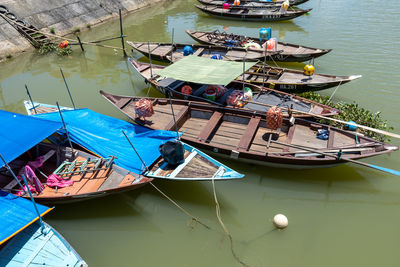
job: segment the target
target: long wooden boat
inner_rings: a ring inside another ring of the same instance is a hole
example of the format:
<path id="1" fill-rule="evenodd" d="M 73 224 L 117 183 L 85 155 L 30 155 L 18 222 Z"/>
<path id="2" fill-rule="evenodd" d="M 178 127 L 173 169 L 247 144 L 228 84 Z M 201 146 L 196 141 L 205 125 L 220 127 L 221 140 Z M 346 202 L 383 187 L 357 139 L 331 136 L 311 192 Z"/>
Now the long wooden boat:
<path id="1" fill-rule="evenodd" d="M 240 3 L 253 3 L 257 4 L 259 3 L 264 4 L 277 5 L 281 6 L 281 4 L 285 1 L 283 0 L 270 1 L 254 0 L 240 0 Z M 309 0 L 290 0 L 289 2 L 290 6 L 297 5 L 299 5 L 308 1 Z M 232 0 L 228 0 L 227 2 L 231 4 L 232 3 L 233 5 L 234 1 Z M 207 2 L 207 0 L 205 0 L 204 3 L 205 5 Z M 209 1 L 213 1 L 215 0 L 211 0 Z"/>
<path id="2" fill-rule="evenodd" d="M 9 267 L 16 266 L 45 266 L 76 267 L 88 267 L 86 263 L 65 239 L 52 227 L 40 219 L 39 216 L 43 216 L 53 209 L 13 195 L 4 191 L 0 191 L 0 229 L 2 229 L 0 233 L 0 266 L 5 266 Z"/>
<path id="3" fill-rule="evenodd" d="M 360 159 L 389 153 L 399 148 L 397 147 L 346 131 L 336 128 L 300 119 L 296 119 L 293 125 L 288 119 L 284 119 L 280 131 L 269 129 L 266 125 L 266 115 L 260 115 L 246 110 L 206 105 L 200 102 L 160 98 L 149 98 L 153 103 L 154 115 L 146 120 L 141 120 L 137 118 L 133 108 L 136 101 L 143 98 L 113 95 L 107 94 L 107 100 L 137 123 L 153 129 L 165 129 L 169 127 L 168 122 L 173 118 L 170 105 L 172 104 L 178 129 L 183 133 L 181 139 L 199 148 L 211 151 L 219 155 L 252 163 L 279 167 L 302 168 L 327 167 L 346 162 L 342 158 L 353 159 Z M 336 155 L 341 151 L 342 155 L 340 159 L 309 152 L 305 150 L 289 147 L 289 145 L 296 145 L 306 149 L 312 149 Z M 316 138 L 317 130 L 329 130 L 329 137 L 326 141 Z"/>
<path id="4" fill-rule="evenodd" d="M 199 9 L 204 12 L 210 15 L 218 18 L 227 19 L 246 21 L 259 21 L 270 22 L 277 21 L 290 20 L 305 14 L 313 9 L 308 9 L 304 10 L 291 7 L 285 12 L 281 12 L 279 7 L 272 9 L 252 9 L 244 8 L 224 9 L 221 7 L 216 6 L 194 5 Z"/>
<path id="5" fill-rule="evenodd" d="M 150 83 L 159 91 L 165 95 L 169 92 L 174 98 L 198 101 L 204 101 L 216 105 L 225 106 L 227 97 L 233 90 L 242 90 L 244 86 L 250 88 L 253 92 L 255 101 L 266 104 L 289 108 L 290 107 L 295 110 L 299 110 L 319 115 L 332 116 L 339 114 L 341 112 L 334 108 L 298 96 L 275 90 L 270 88 L 262 87 L 253 84 L 243 83 L 240 81 L 233 81 L 225 88 L 228 88 L 226 96 L 222 96 L 215 101 L 205 98 L 203 94 L 207 85 L 190 83 L 169 78 L 163 79 L 157 75 L 157 71 L 162 70 L 164 66 L 152 64 L 152 71 L 153 77 L 151 77 L 150 64 L 136 61 L 132 58 L 128 58 L 128 62 L 130 67 L 144 78 L 146 82 Z M 269 107 L 248 103 L 243 108 L 263 113 L 268 112 Z M 184 85 L 189 85 L 193 90 L 193 95 L 188 95 L 184 94 L 180 91 Z M 309 117 L 308 115 L 300 114 L 294 114 L 295 117 Z M 285 110 L 283 115 L 287 116 L 288 114 Z"/>
<path id="6" fill-rule="evenodd" d="M 93 194 L 102 194 L 135 189 L 153 180 L 154 178 L 181 181 L 187 180 L 194 181 L 212 180 L 213 179 L 217 181 L 243 178 L 244 176 L 214 159 L 206 154 L 187 144 L 183 143 L 185 162 L 177 166 L 171 166 L 163 159 L 161 155 L 157 157 L 155 161 L 148 166 L 148 171 L 144 171 L 140 175 L 120 167 L 115 164 L 111 164 L 113 173 L 109 170 L 105 173 L 109 172 L 102 181 L 97 181 L 96 186 L 92 186 Z M 28 114 L 32 114 L 34 105 L 37 114 L 41 114 L 51 112 L 50 108 L 57 108 L 53 106 L 36 103 L 24 102 Z M 92 150 L 90 154 L 78 150 L 79 155 L 82 155 L 80 161 L 84 161 L 89 157 L 93 162 L 96 157 L 92 157 Z M 90 190 L 89 185 L 85 185 L 77 192 L 80 193 Z M 107 131 L 107 123 L 104 122 L 105 127 L 101 130 Z M 117 122 L 122 122 L 121 120 L 111 118 Z M 85 144 L 77 144 L 84 148 Z M 98 117 L 97 120 L 102 120 L 102 117 Z M 125 126 L 130 124 L 123 122 Z M 127 127 L 123 127 L 126 132 Z M 171 126 L 171 131 L 175 130 Z M 113 139 L 117 140 L 117 136 Z M 83 138 L 79 139 L 83 142 Z"/>
<path id="7" fill-rule="evenodd" d="M 247 61 L 256 61 L 263 60 L 264 56 L 264 51 L 246 50 L 242 48 L 235 48 L 210 45 L 184 44 L 158 43 L 136 42 L 126 41 L 134 49 L 148 57 L 151 55 L 151 60 L 156 60 L 168 62 L 176 62 L 184 57 L 184 47 L 189 46 L 193 47 L 193 55 L 207 58 L 211 58 L 216 55 L 221 56 L 223 60 L 238 61 L 243 61 L 244 58 Z M 279 53 L 280 52 L 267 52 L 267 56 L 272 55 Z"/>
<path id="8" fill-rule="evenodd" d="M 244 73 L 244 81 L 252 84 L 268 86 L 281 91 L 293 93 L 298 93 L 310 91 L 318 91 L 329 88 L 345 84 L 349 82 L 362 77 L 362 75 L 357 75 L 343 76 L 324 74 L 316 73 L 311 76 L 307 76 L 301 71 L 293 69 L 265 66 L 262 64 L 256 64 Z M 242 75 L 236 79 L 239 80 L 243 80 Z"/>
<path id="9" fill-rule="evenodd" d="M 208 6 L 214 6 L 223 7 L 223 4 L 226 3 L 230 4 L 230 8 L 240 8 L 259 9 L 264 9 L 280 7 L 283 3 L 285 1 L 240 1 L 240 4 L 237 6 L 233 5 L 235 1 L 213 0 L 197 0 L 202 4 Z M 304 1 L 294 1 L 292 0 L 288 2 L 290 6 L 302 4 L 298 2 L 305 2 L 308 0 Z"/>
<path id="10" fill-rule="evenodd" d="M 301 71 L 290 69 L 266 66 L 264 71 L 264 64 L 257 64 L 245 71 L 245 76 L 241 75 L 236 78 L 237 83 L 244 81 L 254 92 L 267 91 L 275 89 L 281 91 L 278 93 L 285 95 L 288 93 L 298 93 L 310 91 L 317 91 L 341 85 L 362 77 L 361 75 L 341 76 L 325 74 L 315 74 L 311 76 L 305 76 Z M 157 74 L 157 72 L 165 68 L 165 66 L 152 64 L 150 70 L 150 64 L 137 61 L 129 57 L 128 61 L 131 68 L 142 75 L 146 81 L 152 83 L 152 85 L 162 93 L 165 94 L 165 88 L 167 87 L 171 88 L 173 80 L 167 78 L 164 83 Z M 179 91 L 184 84 L 183 81 L 181 84 L 177 83 L 173 84 L 175 91 Z M 310 101 L 303 98 L 298 98 L 302 101 Z M 321 105 L 315 102 L 314 105 Z M 192 100 L 201 100 L 197 98 Z M 327 105 L 323 108 L 326 109 Z M 261 88 L 257 86 L 263 86 Z"/>
<path id="11" fill-rule="evenodd" d="M 235 34 L 231 33 L 221 32 L 219 30 L 211 31 L 194 31 L 186 30 L 186 33 L 199 43 L 211 45 L 224 46 L 235 47 L 239 47 L 243 48 L 246 43 L 256 43 L 262 47 L 263 42 L 260 42 L 259 38 L 249 37 Z M 277 42 L 277 50 L 281 52 L 279 53 L 267 56 L 267 60 L 271 60 L 283 62 L 301 62 L 308 61 L 326 54 L 333 49 L 322 49 L 289 43 L 281 42 Z M 260 51 L 261 50 L 249 47 L 248 50 Z"/>

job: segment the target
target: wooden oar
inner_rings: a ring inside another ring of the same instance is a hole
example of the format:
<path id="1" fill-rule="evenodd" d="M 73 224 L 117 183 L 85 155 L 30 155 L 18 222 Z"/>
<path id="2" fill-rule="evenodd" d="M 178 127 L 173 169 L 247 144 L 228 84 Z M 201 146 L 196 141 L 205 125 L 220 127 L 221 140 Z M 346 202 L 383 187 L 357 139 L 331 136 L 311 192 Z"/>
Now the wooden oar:
<path id="1" fill-rule="evenodd" d="M 277 141 L 271 140 L 271 142 L 282 145 L 300 149 L 307 151 L 312 152 L 331 157 L 335 158 L 338 160 L 342 160 L 350 162 L 356 164 L 371 168 L 395 175 L 400 176 L 400 171 L 390 169 L 370 164 L 355 160 L 346 158 L 344 157 L 339 157 L 338 155 L 326 153 L 321 151 L 317 150 L 307 147 L 296 145 L 281 142 Z"/>
<path id="2" fill-rule="evenodd" d="M 295 110 L 290 110 L 297 113 L 304 114 L 332 121 L 344 124 L 353 125 L 360 128 L 374 132 L 396 138 L 400 139 L 400 135 L 382 130 L 373 128 L 368 126 L 361 125 L 356 123 L 352 123 L 324 116 L 307 112 Z M 275 106 L 273 105 L 267 104 L 254 101 L 243 101 L 245 102 L 258 105 L 270 107 Z M 280 108 L 285 110 L 289 110 L 288 108 L 280 107 Z"/>

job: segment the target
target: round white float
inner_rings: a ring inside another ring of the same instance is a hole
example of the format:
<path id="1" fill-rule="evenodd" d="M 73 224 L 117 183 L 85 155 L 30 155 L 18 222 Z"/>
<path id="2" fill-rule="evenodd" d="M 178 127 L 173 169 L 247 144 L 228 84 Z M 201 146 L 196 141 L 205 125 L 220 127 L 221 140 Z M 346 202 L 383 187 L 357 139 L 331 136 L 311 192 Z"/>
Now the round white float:
<path id="1" fill-rule="evenodd" d="M 286 216 L 282 214 L 278 214 L 274 216 L 273 221 L 273 222 L 275 226 L 276 227 L 280 229 L 283 229 L 287 227 L 288 225 L 288 220 Z"/>

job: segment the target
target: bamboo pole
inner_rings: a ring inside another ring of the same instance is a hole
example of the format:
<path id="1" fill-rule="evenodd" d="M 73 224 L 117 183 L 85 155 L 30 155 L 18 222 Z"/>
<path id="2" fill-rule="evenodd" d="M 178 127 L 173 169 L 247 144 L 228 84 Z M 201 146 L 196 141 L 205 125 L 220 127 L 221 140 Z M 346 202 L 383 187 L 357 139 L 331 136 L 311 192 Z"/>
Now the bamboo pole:
<path id="1" fill-rule="evenodd" d="M 295 148 L 300 149 L 311 152 L 327 156 L 337 159 L 338 161 L 341 160 L 349 162 L 356 164 L 385 172 L 399 176 L 400 176 L 400 171 L 390 169 L 370 164 L 355 160 L 343 157 L 339 155 L 331 154 L 314 149 L 307 147 L 285 143 L 277 141 L 271 140 L 271 142 L 278 144 Z M 338 154 L 341 154 L 341 150 L 340 150 Z"/>
<path id="2" fill-rule="evenodd" d="M 400 139 L 400 135 L 398 134 L 378 129 L 373 128 L 368 126 L 361 125 L 356 123 L 352 123 L 341 120 L 328 117 L 308 112 L 305 112 L 291 109 L 293 113 L 294 112 L 301 114 L 309 115 L 315 117 L 332 121 L 348 125 L 353 125 L 357 127 L 380 134 Z M 267 104 L 254 101 L 245 101 L 245 102 L 259 105 L 264 106 L 271 107 L 275 105 L 273 105 Z M 280 107 L 281 109 L 288 110 L 288 108 Z"/>
<path id="3" fill-rule="evenodd" d="M 27 85 L 25 84 L 26 91 L 31 102 L 32 107 L 35 112 L 35 114 L 37 114 L 36 107 L 35 109 L 34 103 L 31 96 L 29 91 Z"/>
<path id="4" fill-rule="evenodd" d="M 125 58 L 127 55 L 125 49 L 123 30 L 122 19 L 121 9 L 119 9 L 119 13 L 120 29 L 120 35 L 122 46 L 123 51 L 124 55 Z"/>

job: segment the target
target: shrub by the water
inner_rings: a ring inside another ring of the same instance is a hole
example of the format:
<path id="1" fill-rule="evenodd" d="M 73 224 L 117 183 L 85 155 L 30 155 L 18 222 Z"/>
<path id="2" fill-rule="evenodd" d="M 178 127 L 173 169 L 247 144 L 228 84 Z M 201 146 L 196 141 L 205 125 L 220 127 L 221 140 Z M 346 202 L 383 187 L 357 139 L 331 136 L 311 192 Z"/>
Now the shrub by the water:
<path id="1" fill-rule="evenodd" d="M 56 52 L 58 55 L 63 56 L 69 55 L 72 53 L 72 49 L 70 47 L 64 48 L 63 49 L 59 47 L 54 43 L 49 42 L 49 43 L 42 44 L 40 48 L 39 49 L 39 53 L 43 55 L 53 52 Z"/>
<path id="2" fill-rule="evenodd" d="M 393 127 L 387 125 L 387 121 L 382 118 L 380 112 L 374 113 L 366 109 L 361 107 L 355 102 L 351 103 L 347 103 L 339 102 L 337 103 L 329 102 L 329 97 L 323 96 L 317 93 L 311 92 L 307 92 L 300 94 L 300 96 L 317 102 L 323 104 L 330 106 L 337 109 L 341 111 L 339 115 L 332 117 L 344 121 L 353 121 L 358 124 L 370 127 L 377 129 L 388 131 L 393 130 Z M 362 133 L 369 137 L 379 141 L 387 141 L 390 139 L 386 136 L 370 131 L 359 128 L 357 131 Z M 341 123 L 323 119 L 317 120 L 322 123 L 334 126 L 339 128 L 344 129 L 345 125 Z"/>

